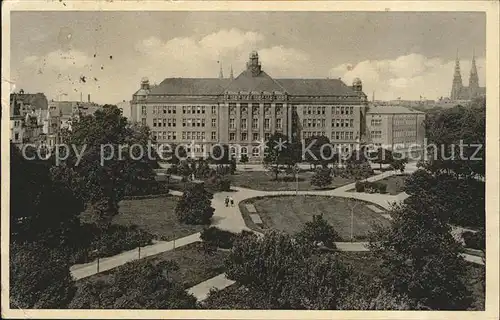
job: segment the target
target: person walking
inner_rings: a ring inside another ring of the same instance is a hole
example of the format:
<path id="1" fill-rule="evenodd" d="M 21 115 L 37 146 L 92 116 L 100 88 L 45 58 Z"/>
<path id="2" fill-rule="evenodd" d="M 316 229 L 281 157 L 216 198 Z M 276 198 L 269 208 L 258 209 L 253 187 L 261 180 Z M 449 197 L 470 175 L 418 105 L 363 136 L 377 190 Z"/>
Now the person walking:
<path id="1" fill-rule="evenodd" d="M 235 206 L 234 205 L 234 201 L 232 197 L 229 198 L 230 200 L 231 207 Z"/>
<path id="2" fill-rule="evenodd" d="M 225 206 L 228 207 L 229 203 L 229 199 L 226 195 L 225 202 Z"/>

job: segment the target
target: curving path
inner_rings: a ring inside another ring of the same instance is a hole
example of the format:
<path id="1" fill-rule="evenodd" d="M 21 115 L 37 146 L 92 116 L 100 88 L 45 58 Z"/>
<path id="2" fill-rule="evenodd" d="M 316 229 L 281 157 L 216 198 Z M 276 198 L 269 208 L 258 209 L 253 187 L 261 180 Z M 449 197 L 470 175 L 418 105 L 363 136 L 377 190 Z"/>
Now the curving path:
<path id="1" fill-rule="evenodd" d="M 296 195 L 296 191 L 263 191 L 237 187 L 233 187 L 231 192 L 224 192 L 216 193 L 212 200 L 212 206 L 215 210 L 212 220 L 212 225 L 224 230 L 238 233 L 244 230 L 252 230 L 246 226 L 239 208 L 239 202 L 251 198 L 262 196 L 289 195 Z M 75 265 L 69 268 L 74 278 L 80 279 L 115 268 L 128 262 L 172 250 L 178 247 L 199 241 L 199 232 L 170 242 L 158 241 L 151 245 L 142 248 L 140 257 L 138 248 L 110 257 L 99 259 L 99 272 L 97 268 L 97 261 L 85 264 Z M 409 196 L 404 192 L 397 195 L 356 193 L 347 191 L 355 188 L 355 182 L 332 190 L 315 190 L 299 191 L 298 195 L 313 195 L 341 197 L 362 200 L 376 204 L 387 210 L 395 203 L 399 203 Z M 232 284 L 222 274 L 195 286 L 189 290 L 197 297 L 204 298 L 211 287 L 223 288 Z M 367 251 L 366 243 L 362 242 L 348 243 L 337 243 L 339 250 L 346 251 Z M 370 181 L 378 181 L 397 173 L 393 171 L 388 171 L 366 179 Z M 472 255 L 464 254 L 465 260 L 478 264 L 484 264 L 481 258 Z M 224 203 L 226 196 L 232 197 L 234 201 L 234 207 L 226 207 Z M 408 164 L 404 173 L 412 173 L 417 169 L 415 164 Z M 169 191 L 174 195 L 182 195 L 181 191 Z"/>

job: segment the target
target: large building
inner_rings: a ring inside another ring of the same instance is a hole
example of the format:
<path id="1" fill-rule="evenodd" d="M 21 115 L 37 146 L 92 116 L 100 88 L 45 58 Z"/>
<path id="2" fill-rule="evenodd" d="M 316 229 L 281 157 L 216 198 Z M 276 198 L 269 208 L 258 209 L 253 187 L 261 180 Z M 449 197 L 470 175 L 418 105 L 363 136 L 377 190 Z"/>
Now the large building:
<path id="1" fill-rule="evenodd" d="M 486 93 L 485 87 L 480 87 L 475 58 L 473 55 L 469 79 L 469 86 L 464 86 L 462 80 L 460 66 L 460 62 L 457 54 L 455 66 L 454 76 L 453 77 L 452 88 L 450 96 L 450 100 L 471 100 L 475 98 L 480 96 L 484 96 Z"/>
<path id="2" fill-rule="evenodd" d="M 251 160 L 258 161 L 264 156 L 259 146 L 275 132 L 280 132 L 292 139 L 301 139 L 316 135 L 327 135 L 333 144 L 354 146 L 364 134 L 365 117 L 367 98 L 362 89 L 362 82 L 358 79 L 354 80 L 352 86 L 347 85 L 339 79 L 274 79 L 263 70 L 257 52 L 251 52 L 245 70 L 234 78 L 232 71 L 229 78 L 224 78 L 221 71 L 219 78 L 167 78 L 158 85 L 152 87 L 146 78 L 142 79 L 140 89 L 134 93 L 131 103 L 131 120 L 139 122 L 150 127 L 156 140 L 161 143 L 180 144 L 189 144 L 194 140 L 198 146 L 188 151 L 200 156 L 209 151 L 211 146 L 219 143 L 242 146 L 239 150 L 230 149 L 238 157 L 245 153 Z"/>
<path id="3" fill-rule="evenodd" d="M 401 152 L 408 153 L 408 151 L 419 154 L 423 149 L 425 136 L 425 127 L 424 122 L 426 113 L 399 106 L 373 106 L 368 109 L 366 117 L 367 135 L 367 141 L 372 144 L 392 150 L 400 150 Z"/>

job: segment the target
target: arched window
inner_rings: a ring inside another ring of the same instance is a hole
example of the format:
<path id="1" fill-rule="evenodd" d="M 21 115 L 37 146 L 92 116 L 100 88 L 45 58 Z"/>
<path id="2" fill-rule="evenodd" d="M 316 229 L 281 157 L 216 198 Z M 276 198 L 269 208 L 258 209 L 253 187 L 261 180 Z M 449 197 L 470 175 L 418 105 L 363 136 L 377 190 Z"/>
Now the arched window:
<path id="1" fill-rule="evenodd" d="M 235 147 L 231 147 L 230 149 L 230 153 L 232 157 L 235 157 L 236 155 L 236 149 Z"/>
<path id="2" fill-rule="evenodd" d="M 256 157 L 260 156 L 260 148 L 258 147 L 254 147 L 252 150 L 252 156 Z"/>
<path id="3" fill-rule="evenodd" d="M 248 151 L 246 147 L 242 147 L 241 150 L 241 154 L 244 155 L 242 154 L 247 155 L 248 155 Z"/>

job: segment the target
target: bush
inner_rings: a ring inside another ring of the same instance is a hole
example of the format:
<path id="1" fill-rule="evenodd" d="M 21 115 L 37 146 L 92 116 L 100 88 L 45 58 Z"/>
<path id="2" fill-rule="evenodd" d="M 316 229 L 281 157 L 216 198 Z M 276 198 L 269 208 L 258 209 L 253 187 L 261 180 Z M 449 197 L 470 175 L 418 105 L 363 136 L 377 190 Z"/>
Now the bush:
<path id="1" fill-rule="evenodd" d="M 302 230 L 297 234 L 297 238 L 305 241 L 310 244 L 321 243 L 325 246 L 329 248 L 335 248 L 335 241 L 342 240 L 338 234 L 330 224 L 325 220 L 324 220 L 322 215 L 314 215 L 312 221 L 307 222 Z"/>
<path id="2" fill-rule="evenodd" d="M 365 183 L 360 181 L 356 181 L 355 186 L 356 193 L 357 192 L 364 192 L 365 190 Z"/>
<path id="3" fill-rule="evenodd" d="M 70 260 L 72 264 L 85 263 L 91 262 L 98 258 L 113 256 L 122 252 L 134 249 L 140 246 L 150 245 L 153 239 L 153 235 L 140 229 L 136 226 L 111 225 L 105 229 L 101 229 L 93 224 L 84 224 L 74 236 L 75 242 L 81 244 L 78 246 L 74 246 L 71 255 Z"/>
<path id="4" fill-rule="evenodd" d="M 465 247 L 480 250 L 484 250 L 485 248 L 485 236 L 484 229 L 481 230 L 475 233 L 469 231 L 465 231 L 462 235 L 462 237 L 465 243 Z"/>
<path id="5" fill-rule="evenodd" d="M 234 240 L 235 240 L 236 234 L 229 231 L 219 229 L 219 228 L 212 226 L 213 227 L 206 228 L 201 232 L 200 239 L 208 243 L 213 246 L 227 249 L 232 248 Z"/>
<path id="6" fill-rule="evenodd" d="M 182 196 L 175 209 L 178 220 L 182 223 L 191 224 L 209 224 L 210 220 L 214 213 L 214 208 L 211 207 L 211 194 L 205 190 L 203 184 L 194 183 L 186 187 L 186 188 Z"/>
<path id="7" fill-rule="evenodd" d="M 207 188 L 211 189 L 212 191 L 219 192 L 225 192 L 230 191 L 230 188 L 231 184 L 230 179 L 227 178 L 223 176 L 217 175 L 211 177 L 207 179 Z"/>
<path id="8" fill-rule="evenodd" d="M 387 186 L 385 183 L 379 182 L 360 181 L 356 181 L 355 188 L 356 192 L 378 193 L 386 193 L 387 191 Z"/>
<path id="9" fill-rule="evenodd" d="M 126 187 L 125 191 L 124 196 L 129 197 L 150 195 L 167 194 L 169 190 L 167 184 L 161 181 L 151 180 L 153 181 L 146 180 L 142 180 L 144 181 L 139 181 L 133 185 L 129 184 Z"/>

